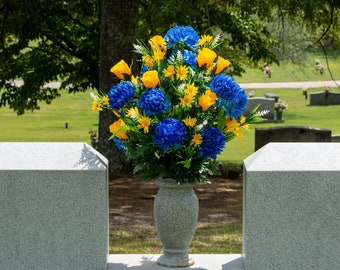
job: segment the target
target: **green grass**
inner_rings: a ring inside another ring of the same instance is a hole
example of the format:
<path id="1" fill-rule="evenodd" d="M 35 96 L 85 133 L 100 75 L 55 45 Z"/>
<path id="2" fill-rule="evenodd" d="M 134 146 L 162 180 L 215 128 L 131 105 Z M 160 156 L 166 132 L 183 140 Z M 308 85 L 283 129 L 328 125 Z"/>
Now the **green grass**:
<path id="1" fill-rule="evenodd" d="M 310 52 L 306 54 L 305 58 L 305 62 L 302 64 L 294 64 L 283 62 L 278 66 L 275 64 L 272 65 L 273 70 L 272 77 L 273 78 L 269 78 L 258 68 L 245 67 L 246 73 L 241 77 L 237 77 L 236 79 L 239 83 L 254 82 L 277 82 L 300 81 L 310 81 L 331 80 L 332 78 L 330 72 L 331 72 L 334 78 L 339 80 L 340 78 L 339 51 L 335 51 L 333 52 L 328 52 L 328 58 L 330 73 L 327 69 L 327 64 L 325 56 L 320 52 Z M 319 59 L 325 68 L 325 72 L 322 76 L 314 71 L 315 65 L 315 59 Z"/>
<path id="2" fill-rule="evenodd" d="M 218 222 L 211 224 L 203 224 L 197 228 L 193 241 L 190 247 L 190 253 L 195 254 L 238 254 L 242 252 L 242 229 L 241 225 L 228 224 L 225 222 Z M 117 229 L 113 228 L 110 232 L 110 254 L 157 254 L 161 252 L 162 246 L 154 229 L 152 226 L 148 227 L 143 226 L 143 230 L 136 230 L 128 228 L 124 229 Z"/>
<path id="3" fill-rule="evenodd" d="M 226 149 L 218 158 L 218 160 L 223 162 L 241 164 L 245 158 L 254 152 L 255 128 L 260 128 L 278 126 L 307 126 L 315 128 L 327 128 L 332 130 L 332 134 L 340 134 L 340 122 L 339 118 L 340 112 L 340 105 L 330 106 L 307 106 L 308 102 L 304 98 L 301 93 L 301 89 L 264 89 L 260 90 L 256 90 L 256 97 L 264 97 L 264 93 L 271 92 L 278 94 L 281 100 L 285 100 L 288 104 L 288 110 L 283 113 L 284 121 L 283 123 L 264 123 L 251 125 L 249 130 L 244 132 L 244 136 L 233 140 L 227 143 Z M 309 93 L 321 91 L 324 89 L 309 89 Z"/>
<path id="4" fill-rule="evenodd" d="M 91 112 L 91 98 L 88 93 L 82 93 L 72 94 L 62 93 L 62 97 L 55 100 L 50 105 L 40 102 L 40 109 L 33 112 L 27 112 L 23 115 L 19 116 L 7 107 L 0 108 L 0 117 L 2 125 L 2 131 L 0 134 L 0 141 L 7 142 L 67 142 L 85 142 L 90 143 L 90 137 L 88 133 L 89 129 L 97 129 L 98 125 L 98 112 Z M 65 123 L 68 123 L 68 129 L 65 128 Z"/>

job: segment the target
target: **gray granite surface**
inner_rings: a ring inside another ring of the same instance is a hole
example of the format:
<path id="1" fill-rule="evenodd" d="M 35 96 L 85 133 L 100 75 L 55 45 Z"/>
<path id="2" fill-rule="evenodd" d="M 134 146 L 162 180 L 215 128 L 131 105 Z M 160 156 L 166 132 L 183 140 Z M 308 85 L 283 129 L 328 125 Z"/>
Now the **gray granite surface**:
<path id="1" fill-rule="evenodd" d="M 87 144 L 81 143 L 0 143 L 0 269 L 8 270 L 17 269 L 33 270 L 60 269 L 106 269 L 108 250 L 108 201 L 107 178 L 107 160 Z"/>
<path id="2" fill-rule="evenodd" d="M 249 157 L 244 162 L 244 187 L 243 250 L 244 260 L 246 269 L 253 270 L 288 270 L 297 269 L 301 270 L 340 269 L 340 144 L 336 143 L 269 143 Z"/>

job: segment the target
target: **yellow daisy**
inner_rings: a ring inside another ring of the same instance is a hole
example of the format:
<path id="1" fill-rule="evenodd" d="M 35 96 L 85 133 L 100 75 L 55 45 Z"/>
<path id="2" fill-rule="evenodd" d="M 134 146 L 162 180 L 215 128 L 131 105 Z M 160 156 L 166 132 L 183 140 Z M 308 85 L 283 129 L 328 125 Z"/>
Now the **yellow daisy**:
<path id="1" fill-rule="evenodd" d="M 200 145 L 202 142 L 202 135 L 200 134 L 195 134 L 191 142 L 193 144 Z"/>
<path id="2" fill-rule="evenodd" d="M 182 120 L 182 122 L 184 122 L 186 126 L 190 127 L 194 127 L 197 121 L 197 119 L 195 118 L 191 118 L 189 115 L 188 117 Z"/>
<path id="3" fill-rule="evenodd" d="M 184 106 L 191 107 L 191 106 L 194 101 L 194 96 L 193 96 L 189 94 L 186 95 L 182 98 L 180 98 L 181 104 L 184 108 Z"/>
<path id="4" fill-rule="evenodd" d="M 93 111 L 93 112 L 97 110 L 102 111 L 103 109 L 101 103 L 95 100 L 93 101 L 92 102 L 92 107 L 91 111 Z"/>
<path id="5" fill-rule="evenodd" d="M 151 119 L 147 117 L 143 117 L 145 116 L 141 117 L 138 121 L 139 124 L 141 124 L 137 126 L 137 128 L 145 130 L 144 131 L 144 133 L 148 133 L 149 131 L 149 127 L 151 123 Z"/>
<path id="6" fill-rule="evenodd" d="M 127 116 L 130 117 L 130 118 L 135 120 L 139 118 L 139 112 L 138 107 L 134 107 L 134 108 L 129 109 L 127 113 Z"/>
<path id="7" fill-rule="evenodd" d="M 174 79 L 175 71 L 175 67 L 173 65 L 169 65 L 166 69 L 163 70 L 163 74 L 167 77 L 169 77 L 173 80 Z"/>
<path id="8" fill-rule="evenodd" d="M 211 42 L 211 41 L 213 37 L 209 35 L 202 35 L 200 39 L 196 45 L 198 46 L 202 46 L 210 42 Z"/>
<path id="9" fill-rule="evenodd" d="M 179 66 L 177 67 L 176 68 L 176 78 L 180 80 L 185 80 L 187 76 L 188 72 L 188 67 L 184 66 Z"/>

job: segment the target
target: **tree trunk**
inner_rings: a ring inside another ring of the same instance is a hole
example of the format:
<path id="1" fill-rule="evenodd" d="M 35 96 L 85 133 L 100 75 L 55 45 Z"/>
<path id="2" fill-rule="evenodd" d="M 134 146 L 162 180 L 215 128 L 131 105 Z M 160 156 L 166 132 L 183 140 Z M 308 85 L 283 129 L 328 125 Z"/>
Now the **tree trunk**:
<path id="1" fill-rule="evenodd" d="M 117 0 L 101 0 L 100 45 L 100 78 L 99 90 L 106 93 L 112 85 L 118 82 L 114 75 L 109 70 L 114 64 L 123 59 L 128 63 L 131 63 L 133 56 L 132 47 L 136 27 L 138 19 L 138 14 L 139 0 L 125 0 L 124 2 Z M 115 119 L 113 113 L 109 110 L 102 110 L 99 115 L 99 126 L 98 131 L 99 133 L 97 150 L 109 159 L 109 173 L 116 176 L 121 175 L 131 174 L 131 164 L 127 162 L 123 154 L 117 148 L 112 140 L 108 140 L 111 134 L 109 130 L 109 127 Z"/>

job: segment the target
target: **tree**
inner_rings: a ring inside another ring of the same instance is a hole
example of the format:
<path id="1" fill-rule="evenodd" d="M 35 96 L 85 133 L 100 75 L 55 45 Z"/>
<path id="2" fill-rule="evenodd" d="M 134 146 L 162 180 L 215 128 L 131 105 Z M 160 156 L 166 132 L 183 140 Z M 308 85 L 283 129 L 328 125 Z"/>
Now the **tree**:
<path id="1" fill-rule="evenodd" d="M 99 32 L 98 13 L 100 9 L 96 0 L 73 1 L 61 1 L 37 0 L 33 1 L 3 0 L 0 5 L 0 21 L 1 25 L 0 32 L 0 87 L 1 91 L 0 106 L 8 105 L 20 115 L 26 110 L 39 109 L 38 103 L 29 101 L 40 100 L 49 103 L 59 95 L 59 89 L 43 88 L 45 83 L 58 80 L 62 81 L 61 89 L 67 88 L 71 92 L 83 91 L 90 87 L 98 88 L 99 82 L 98 56 Z M 14 85 L 14 79 L 20 79 L 24 81 L 23 85 Z"/>
<path id="2" fill-rule="evenodd" d="M 134 40 L 138 17 L 137 14 L 138 13 L 139 1 L 133 0 L 126 0 L 123 6 L 119 0 L 102 0 L 101 16 L 100 25 L 101 29 L 100 38 L 100 81 L 99 88 L 102 92 L 107 93 L 111 85 L 115 82 L 115 78 L 113 74 L 109 72 L 110 68 L 121 59 L 126 59 L 127 62 L 132 62 L 133 57 L 132 50 L 132 44 Z M 111 174 L 122 174 L 131 173 L 131 168 L 128 163 L 124 158 L 122 154 L 116 147 L 112 140 L 109 142 L 110 133 L 108 128 L 113 121 L 114 121 L 112 112 L 108 110 L 104 110 L 100 112 L 99 121 L 99 134 L 98 149 L 104 156 L 108 157 L 110 170 Z"/>

